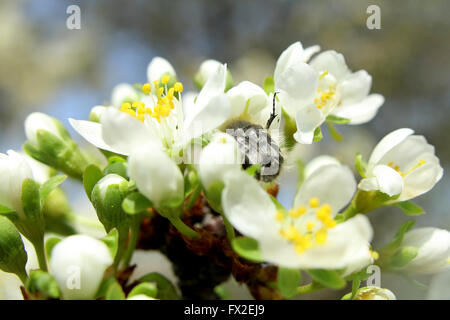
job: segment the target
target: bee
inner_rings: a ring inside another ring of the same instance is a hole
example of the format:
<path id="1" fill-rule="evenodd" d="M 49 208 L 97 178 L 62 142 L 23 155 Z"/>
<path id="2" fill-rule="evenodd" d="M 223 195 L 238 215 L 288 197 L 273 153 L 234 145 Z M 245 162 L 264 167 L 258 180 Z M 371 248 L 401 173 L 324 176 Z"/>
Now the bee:
<path id="1" fill-rule="evenodd" d="M 276 99 L 277 91 L 273 96 L 273 108 L 265 127 L 245 120 L 236 120 L 228 124 L 225 129 L 226 133 L 230 134 L 237 141 L 240 152 L 243 158 L 242 168 L 246 169 L 254 165 L 261 165 L 260 169 L 256 171 L 255 178 L 261 181 L 268 182 L 273 181 L 279 174 L 284 160 L 280 148 L 277 143 L 268 132 L 273 122 L 278 115 L 276 113 Z"/>

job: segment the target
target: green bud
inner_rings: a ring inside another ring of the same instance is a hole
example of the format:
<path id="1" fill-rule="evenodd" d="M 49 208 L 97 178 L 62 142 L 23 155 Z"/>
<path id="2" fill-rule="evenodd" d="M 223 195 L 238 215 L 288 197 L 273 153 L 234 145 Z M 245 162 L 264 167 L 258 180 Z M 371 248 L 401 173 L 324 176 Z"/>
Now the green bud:
<path id="1" fill-rule="evenodd" d="M 25 266 L 27 262 L 27 256 L 21 236 L 11 221 L 4 217 L 0 216 L 0 269 L 6 272 L 16 274 L 24 283 L 27 277 L 25 269 Z"/>
<path id="2" fill-rule="evenodd" d="M 88 121 L 95 122 L 99 123 L 100 121 L 100 117 L 103 111 L 104 111 L 108 108 L 104 106 L 96 106 L 92 108 L 90 113 Z"/>
<path id="3" fill-rule="evenodd" d="M 148 296 L 146 297 L 156 298 L 157 294 L 157 288 L 156 284 L 147 282 L 138 285 L 132 289 L 128 295 L 128 299 L 134 296 L 143 295 Z"/>
<path id="4" fill-rule="evenodd" d="M 42 113 L 31 113 L 25 121 L 25 128 L 27 139 L 28 139 L 24 146 L 25 152 L 33 158 L 73 177 L 77 178 L 81 178 L 85 167 L 87 166 L 88 162 L 76 144 L 72 139 L 64 126 L 56 119 L 48 116 Z"/>
<path id="5" fill-rule="evenodd" d="M 60 292 L 58 284 L 52 276 L 46 272 L 39 270 L 33 270 L 30 274 L 29 278 L 28 278 L 25 286 L 28 292 L 34 296 L 38 299 L 56 299 L 60 297 Z"/>

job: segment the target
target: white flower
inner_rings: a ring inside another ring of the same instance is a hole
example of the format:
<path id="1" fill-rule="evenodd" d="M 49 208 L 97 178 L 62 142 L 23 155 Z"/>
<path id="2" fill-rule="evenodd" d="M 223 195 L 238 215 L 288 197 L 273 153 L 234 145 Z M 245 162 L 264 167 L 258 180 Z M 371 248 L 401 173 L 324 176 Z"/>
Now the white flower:
<path id="1" fill-rule="evenodd" d="M 362 70 L 352 73 L 348 68 L 342 55 L 334 51 L 325 51 L 316 56 L 309 64 L 305 62 L 315 50 L 309 49 L 303 50 L 300 43 L 296 43 L 287 49 L 278 59 L 274 74 L 275 90 L 279 92 L 279 98 L 283 108 L 291 118 L 295 119 L 297 124 L 297 132 L 293 135 L 297 141 L 304 144 L 312 143 L 315 129 L 323 123 L 328 115 L 335 115 L 350 120 L 349 124 L 359 124 L 367 122 L 373 118 L 385 99 L 379 94 L 369 94 L 371 83 L 371 77 L 366 71 Z"/>
<path id="2" fill-rule="evenodd" d="M 104 200 L 105 198 L 108 187 L 114 185 L 119 185 L 123 184 L 127 182 L 128 181 L 121 176 L 116 174 L 109 174 L 107 175 L 97 182 L 96 187 L 98 188 L 100 199 Z"/>
<path id="3" fill-rule="evenodd" d="M 133 102 L 139 100 L 140 96 L 137 91 L 132 85 L 126 83 L 122 83 L 115 86 L 112 91 L 111 98 L 111 103 L 115 108 L 119 109 L 123 103 L 128 102 Z"/>
<path id="4" fill-rule="evenodd" d="M 211 59 L 207 60 L 206 60 L 200 65 L 199 69 L 194 78 L 194 81 L 196 85 L 199 89 L 203 87 L 204 85 L 209 79 L 212 76 L 216 73 L 218 68 L 223 64 L 219 62 L 219 61 Z M 231 72 L 227 71 L 226 76 L 226 80 L 225 91 L 229 89 L 233 84 L 232 78 L 230 73 Z"/>
<path id="5" fill-rule="evenodd" d="M 164 75 L 168 75 L 172 78 L 176 78 L 176 73 L 172 65 L 165 59 L 161 57 L 154 57 L 148 66 L 147 71 L 147 75 L 148 81 L 152 83 L 153 82 L 161 79 Z"/>
<path id="6" fill-rule="evenodd" d="M 32 158 L 26 154 L 25 153 L 21 153 L 21 154 L 26 161 L 32 173 L 33 179 L 40 184 L 42 184 L 46 182 L 51 176 L 51 171 L 52 169 L 48 166 Z"/>
<path id="7" fill-rule="evenodd" d="M 428 143 L 423 136 L 413 135 L 414 131 L 410 129 L 404 128 L 392 132 L 383 138 L 374 149 L 368 163 L 365 179 L 360 181 L 359 188 L 365 191 L 378 190 L 391 196 L 400 195 L 396 201 L 404 201 L 418 196 L 430 190 L 441 178 L 443 174 L 443 170 L 439 163 L 439 159 L 435 155 L 434 147 Z"/>
<path id="8" fill-rule="evenodd" d="M 133 104 L 123 104 L 120 111 L 110 107 L 101 114 L 100 123 L 70 119 L 70 123 L 78 133 L 95 146 L 102 149 L 120 154 L 129 155 L 135 149 L 150 144 L 156 145 L 167 151 L 173 156 L 177 157 L 181 149 L 193 138 L 197 137 L 218 127 L 228 119 L 230 111 L 230 104 L 224 92 L 226 71 L 226 66 L 222 65 L 208 81 L 198 95 L 195 102 L 183 111 L 182 100 L 173 94 L 177 91 L 181 97 L 182 85 L 178 84 L 168 91 L 166 86 L 161 85 L 157 88 L 153 85 L 152 92 Z"/>
<path id="9" fill-rule="evenodd" d="M 205 189 L 207 190 L 216 182 L 223 182 L 225 174 L 231 170 L 239 169 L 242 165 L 240 152 L 236 141 L 232 136 L 218 131 L 213 137 L 211 141 L 202 151 L 199 162 L 199 172 L 202 183 Z"/>
<path id="10" fill-rule="evenodd" d="M 166 153 L 157 148 L 144 148 L 140 149 L 136 149 L 130 156 L 128 161 L 129 165 L 129 173 L 130 177 L 136 184 L 140 192 L 153 202 L 156 208 L 160 208 L 164 204 L 168 202 L 181 204 L 184 199 L 184 182 L 182 173 L 176 164 L 168 157 Z"/>
<path id="11" fill-rule="evenodd" d="M 356 188 L 354 178 L 349 168 L 334 164 L 323 166 L 311 174 L 301 186 L 295 198 L 294 208 L 287 212 L 277 209 L 270 197 L 257 181 L 243 171 L 234 170 L 228 173 L 225 178 L 225 188 L 222 194 L 222 206 L 226 215 L 234 227 L 245 236 L 251 237 L 258 241 L 264 260 L 288 268 L 309 268 L 338 269 L 346 267 L 360 260 L 361 252 L 369 252 L 368 244 L 372 236 L 372 230 L 368 220 L 365 216 L 359 215 L 340 224 L 335 223 L 334 216 L 350 201 Z"/>
<path id="12" fill-rule="evenodd" d="M 406 247 L 410 246 L 418 248 L 418 255 L 408 263 L 402 270 L 413 273 L 422 274 L 428 274 L 440 272 L 449 269 L 450 265 L 450 233 L 446 230 L 428 227 L 415 229 L 406 233 L 402 243 L 402 247 Z"/>
<path id="13" fill-rule="evenodd" d="M 355 295 L 354 300 L 396 300 L 396 297 L 393 292 L 387 289 L 374 286 L 367 286 L 369 287 L 365 287 L 358 289 L 356 296 Z"/>
<path id="14" fill-rule="evenodd" d="M 56 244 L 52 251 L 50 266 L 50 272 L 58 283 L 64 299 L 93 299 L 98 289 L 103 277 L 105 271 L 113 262 L 113 260 L 107 246 L 101 241 L 85 235 L 74 235 L 66 238 Z"/>
<path id="15" fill-rule="evenodd" d="M 25 131 L 27 139 L 35 146 L 38 146 L 37 135 L 38 131 L 42 130 L 47 131 L 59 138 L 64 139 L 61 135 L 60 131 L 58 127 L 58 123 L 57 120 L 43 113 L 38 112 L 34 112 L 27 117 L 25 121 Z"/>
<path id="16" fill-rule="evenodd" d="M 0 176 L 3 180 L 0 184 L 0 204 L 9 208 L 15 211 L 22 217 L 24 213 L 23 213 L 21 197 L 22 195 L 22 184 L 25 179 L 33 179 L 33 174 L 24 156 L 10 149 L 7 154 L 0 153 Z"/>

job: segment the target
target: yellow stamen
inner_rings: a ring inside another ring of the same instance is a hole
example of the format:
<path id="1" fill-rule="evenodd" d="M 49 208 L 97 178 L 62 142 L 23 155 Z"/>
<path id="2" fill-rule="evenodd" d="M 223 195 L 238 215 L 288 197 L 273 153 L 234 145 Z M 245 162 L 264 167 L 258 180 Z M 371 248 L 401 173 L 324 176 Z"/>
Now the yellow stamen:
<path id="1" fill-rule="evenodd" d="M 316 241 L 318 244 L 322 244 L 326 243 L 327 239 L 327 237 L 328 231 L 325 229 L 320 229 L 320 230 L 316 232 L 315 237 Z"/>
<path id="2" fill-rule="evenodd" d="M 309 201 L 309 206 L 312 208 L 317 208 L 320 204 L 320 202 L 318 198 L 316 197 L 312 197 L 314 198 L 310 198 Z"/>
<path id="3" fill-rule="evenodd" d="M 307 209 L 305 206 L 301 206 L 296 209 L 290 209 L 289 211 L 289 215 L 293 218 L 297 218 L 306 213 Z"/>
<path id="4" fill-rule="evenodd" d="M 176 82 L 173 88 L 174 88 L 175 92 L 182 92 L 183 90 L 183 86 L 181 82 Z"/>
<path id="5" fill-rule="evenodd" d="M 282 211 L 277 211 L 276 216 L 276 220 L 279 221 L 283 221 L 284 219 L 284 215 Z"/>
<path id="6" fill-rule="evenodd" d="M 315 225 L 313 222 L 309 221 L 309 223 L 308 221 L 306 227 L 308 231 L 312 231 L 314 229 Z"/>
<path id="7" fill-rule="evenodd" d="M 163 84 L 167 84 L 170 80 L 170 76 L 168 75 L 163 76 L 161 79 L 161 81 Z"/>
<path id="8" fill-rule="evenodd" d="M 142 86 L 142 90 L 145 94 L 149 94 L 151 91 L 151 87 L 150 83 L 147 83 Z"/>

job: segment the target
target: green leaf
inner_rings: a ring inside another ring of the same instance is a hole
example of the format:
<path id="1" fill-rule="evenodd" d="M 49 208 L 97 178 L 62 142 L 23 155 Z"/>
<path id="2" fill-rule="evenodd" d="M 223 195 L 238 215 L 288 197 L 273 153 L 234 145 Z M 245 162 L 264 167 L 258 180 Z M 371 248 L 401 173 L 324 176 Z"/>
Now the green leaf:
<path id="1" fill-rule="evenodd" d="M 327 121 L 328 131 L 330 135 L 335 141 L 339 141 L 339 142 L 343 140 L 343 137 L 334 126 L 332 123 L 328 122 Z"/>
<path id="2" fill-rule="evenodd" d="M 128 298 L 131 297 L 142 294 L 147 296 L 149 297 L 156 298 L 158 290 L 157 291 L 157 286 L 155 283 L 145 282 L 139 284 L 132 289 L 128 295 Z"/>
<path id="3" fill-rule="evenodd" d="M 279 267 L 277 275 L 277 286 L 282 295 L 286 298 L 290 299 L 296 295 L 297 289 L 301 281 L 301 274 L 300 270 L 296 269 L 291 269 Z"/>
<path id="4" fill-rule="evenodd" d="M 14 212 L 15 211 L 5 206 L 0 205 L 0 214 L 5 214 Z"/>
<path id="5" fill-rule="evenodd" d="M 26 287 L 27 291 L 32 294 L 36 294 L 42 298 L 51 298 L 56 299 L 60 297 L 60 292 L 58 284 L 54 278 L 48 273 L 40 270 L 33 270 L 30 274 L 28 280 L 27 278 Z"/>
<path id="6" fill-rule="evenodd" d="M 269 96 L 269 94 L 274 92 L 275 90 L 274 84 L 274 80 L 272 76 L 269 76 L 265 78 L 263 85 L 264 90 Z"/>
<path id="7" fill-rule="evenodd" d="M 326 287 L 334 289 L 341 289 L 346 286 L 346 281 L 341 277 L 337 271 L 333 270 L 315 269 L 317 270 L 307 270 L 307 271 L 313 278 L 313 279 Z"/>
<path id="8" fill-rule="evenodd" d="M 379 250 L 380 254 L 384 252 L 390 252 L 394 251 L 398 248 L 399 248 L 403 240 L 405 234 L 411 230 L 415 224 L 415 220 L 408 220 L 400 226 L 394 237 L 394 239 L 388 244 Z"/>
<path id="9" fill-rule="evenodd" d="M 145 196 L 138 192 L 134 192 L 125 197 L 125 198 L 122 203 L 122 208 L 126 213 L 134 215 L 143 212 L 149 208 L 153 206 L 152 205 L 151 201 L 146 198 Z"/>
<path id="10" fill-rule="evenodd" d="M 56 237 L 50 237 L 52 238 L 48 238 L 45 243 L 45 250 L 46 254 L 49 259 L 51 258 L 51 254 L 53 249 L 55 245 L 61 241 L 61 239 Z"/>
<path id="11" fill-rule="evenodd" d="M 260 172 L 261 166 L 261 164 L 256 164 L 251 166 L 245 170 L 246 173 L 253 177 L 255 177 L 258 172 Z"/>
<path id="12" fill-rule="evenodd" d="M 410 246 L 406 246 L 408 247 L 403 247 L 395 253 L 389 262 L 389 265 L 395 268 L 400 268 L 405 266 L 418 255 L 418 248 Z"/>
<path id="13" fill-rule="evenodd" d="M 398 202 L 394 204 L 393 205 L 402 209 L 405 214 L 409 216 L 415 216 L 424 214 L 425 212 L 421 207 L 417 205 L 410 201 L 404 201 L 402 202 Z"/>
<path id="14" fill-rule="evenodd" d="M 118 282 L 116 281 L 112 282 L 111 282 L 106 291 L 105 299 L 108 300 L 125 300 L 125 295 L 122 288 Z"/>
<path id="15" fill-rule="evenodd" d="M 118 249 L 119 241 L 119 233 L 117 229 L 115 228 L 114 228 L 102 239 L 101 239 L 106 245 L 110 251 L 111 256 L 114 257 L 115 257 Z"/>
<path id="16" fill-rule="evenodd" d="M 260 262 L 263 261 L 262 255 L 259 249 L 259 246 L 257 241 L 251 238 L 247 237 L 239 237 L 232 240 L 232 247 L 234 251 L 238 253 L 239 255 L 248 260 L 256 262 Z"/>
<path id="17" fill-rule="evenodd" d="M 139 279 L 138 282 L 151 282 L 156 283 L 157 289 L 157 298 L 161 300 L 178 300 L 180 299 L 177 293 L 175 286 L 165 277 L 159 273 L 154 272 L 146 275 Z"/>
<path id="18" fill-rule="evenodd" d="M 116 174 L 126 179 L 128 179 L 128 166 L 126 162 L 118 161 L 111 163 L 105 167 L 104 172 L 103 170 L 104 175 L 112 174 Z"/>
<path id="19" fill-rule="evenodd" d="M 109 277 L 104 279 L 103 279 L 96 294 L 95 298 L 97 299 L 106 297 L 107 291 L 110 285 L 115 282 L 118 281 L 113 277 Z"/>
<path id="20" fill-rule="evenodd" d="M 44 233 L 45 226 L 45 222 L 43 214 L 41 210 L 39 184 L 31 179 L 24 179 L 22 186 L 22 193 L 21 197 L 23 210 L 26 217 L 26 222 L 23 222 L 28 226 L 27 231 L 23 230 L 19 230 L 29 239 L 36 239 L 41 237 Z M 33 228 L 28 228 L 31 224 Z"/>
<path id="21" fill-rule="evenodd" d="M 329 123 L 338 124 L 338 125 L 347 124 L 350 122 L 350 119 L 344 118 L 334 115 L 329 115 L 326 117 L 326 121 Z"/>
<path id="22" fill-rule="evenodd" d="M 27 260 L 27 252 L 25 251 L 23 242 L 19 232 L 11 221 L 7 217 L 0 216 L 0 270 L 11 273 L 20 274 L 25 274 L 25 267 Z"/>
<path id="23" fill-rule="evenodd" d="M 49 194 L 63 182 L 67 177 L 66 175 L 58 175 L 53 177 L 52 177 L 43 184 L 40 188 L 39 192 L 40 194 L 41 204 L 44 205 L 47 198 Z"/>
<path id="24" fill-rule="evenodd" d="M 367 164 L 363 158 L 361 154 L 362 153 L 357 153 L 356 157 L 355 158 L 355 168 L 356 170 L 362 178 L 366 178 L 366 174 L 365 173 L 367 169 Z"/>
<path id="25" fill-rule="evenodd" d="M 89 165 L 85 170 L 83 176 L 83 185 L 86 193 L 89 199 L 90 201 L 91 199 L 92 191 L 99 180 L 103 178 L 104 176 L 101 170 L 97 166 L 93 165 Z"/>
<path id="26" fill-rule="evenodd" d="M 322 131 L 320 127 L 317 127 L 314 131 L 314 136 L 313 141 L 321 141 L 323 138 Z"/>
<path id="27" fill-rule="evenodd" d="M 222 212 L 221 203 L 221 198 L 222 192 L 225 186 L 224 186 L 223 182 L 219 181 L 216 181 L 210 186 L 208 190 L 206 190 L 206 197 L 208 202 L 213 209 L 217 212 Z"/>

